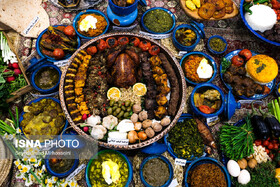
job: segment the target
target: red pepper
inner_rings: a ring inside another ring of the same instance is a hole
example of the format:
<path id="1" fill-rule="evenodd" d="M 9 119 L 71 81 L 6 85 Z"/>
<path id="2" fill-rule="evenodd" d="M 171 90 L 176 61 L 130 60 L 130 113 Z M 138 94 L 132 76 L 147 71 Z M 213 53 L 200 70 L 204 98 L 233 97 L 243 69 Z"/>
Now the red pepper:
<path id="1" fill-rule="evenodd" d="M 118 40 L 119 44 L 124 45 L 128 44 L 129 42 L 129 41 L 128 37 L 120 37 Z"/>
<path id="2" fill-rule="evenodd" d="M 137 47 L 140 43 L 140 41 L 138 37 L 133 37 L 130 39 L 130 43 Z"/>
<path id="3" fill-rule="evenodd" d="M 109 48 L 113 48 L 117 46 L 118 44 L 118 42 L 115 37 L 110 37 L 106 39 L 106 43 Z"/>
<path id="4" fill-rule="evenodd" d="M 107 47 L 107 46 L 106 42 L 102 39 L 101 39 L 97 41 L 97 48 L 101 51 L 105 50 Z"/>
<path id="5" fill-rule="evenodd" d="M 159 46 L 155 45 L 152 45 L 149 50 L 149 52 L 152 56 L 159 55 L 157 54 L 161 51 L 160 50 Z"/>
<path id="6" fill-rule="evenodd" d="M 151 45 L 152 44 L 148 41 L 144 40 L 145 41 L 141 41 L 139 44 L 139 48 L 143 51 L 148 51 L 150 49 Z"/>
<path id="7" fill-rule="evenodd" d="M 206 114 L 211 114 L 212 112 L 210 107 L 206 105 L 202 105 L 198 107 L 200 111 Z"/>

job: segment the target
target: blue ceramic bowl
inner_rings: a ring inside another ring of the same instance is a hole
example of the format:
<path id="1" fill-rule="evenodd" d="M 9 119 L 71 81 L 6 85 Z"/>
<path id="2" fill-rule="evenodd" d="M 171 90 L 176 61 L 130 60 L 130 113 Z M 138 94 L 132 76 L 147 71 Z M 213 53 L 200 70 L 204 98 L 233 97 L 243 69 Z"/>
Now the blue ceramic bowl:
<path id="1" fill-rule="evenodd" d="M 191 55 L 201 55 L 205 57 L 208 61 L 211 66 L 212 66 L 213 70 L 213 74 L 212 77 L 207 81 L 203 83 L 205 83 L 212 82 L 215 77 L 217 73 L 217 66 L 213 58 L 206 54 L 202 52 L 196 51 L 188 53 L 187 54 L 183 56 L 180 62 L 180 64 L 183 70 L 185 69 L 183 67 L 185 59 Z M 189 79 L 185 76 L 185 80 L 190 84 L 195 85 L 200 84 L 195 82 L 194 82 Z"/>
<path id="2" fill-rule="evenodd" d="M 42 36 L 48 29 L 49 28 L 45 29 L 45 30 L 41 32 L 36 41 L 36 50 L 40 57 L 42 58 L 46 58 L 49 60 L 47 61 L 54 62 L 62 60 L 65 60 L 70 58 L 72 54 L 68 53 L 66 54 L 64 58 L 58 60 L 56 59 L 43 54 L 40 48 L 40 41 L 42 37 Z M 77 50 L 81 45 L 81 41 L 79 36 L 77 36 L 77 40 L 78 44 L 77 45 Z M 52 27 L 64 26 L 68 26 L 66 25 L 55 25 Z M 77 34 L 77 31 L 76 32 Z"/>
<path id="3" fill-rule="evenodd" d="M 150 185 L 145 181 L 143 174 L 143 168 L 146 163 L 150 160 L 156 158 L 158 158 L 162 160 L 168 165 L 169 171 L 169 178 L 165 184 L 161 186 L 158 187 L 165 187 L 170 186 L 168 185 L 172 182 L 173 176 L 173 169 L 172 165 L 168 159 L 160 155 L 152 155 L 148 157 L 143 160 L 140 166 L 140 178 L 143 184 L 147 187 L 154 187 Z"/>
<path id="4" fill-rule="evenodd" d="M 116 5 L 111 1 L 113 0 L 109 0 L 109 5 L 112 11 L 117 15 L 123 16 L 128 15 L 135 11 L 137 8 L 139 0 L 135 0 L 135 1 L 132 5 L 125 7 L 121 7 Z"/>
<path id="5" fill-rule="evenodd" d="M 35 99 L 28 103 L 28 105 L 31 105 L 33 103 L 39 102 L 40 100 L 45 99 L 51 99 L 56 102 L 60 104 L 60 100 L 56 99 L 57 98 L 47 97 L 42 97 Z M 66 119 L 65 125 L 61 132 L 63 132 L 64 135 L 66 129 L 68 126 L 68 122 Z M 19 121 L 21 124 L 22 119 L 23 121 L 23 116 L 25 113 L 26 112 L 22 112 L 20 115 Z M 24 135 L 24 133 L 22 127 L 20 125 L 20 128 Z M 44 145 L 44 143 L 40 144 L 43 145 Z"/>
<path id="6" fill-rule="evenodd" d="M 45 64 L 41 66 L 33 72 L 32 71 L 31 78 L 31 84 L 34 88 L 35 89 L 41 93 L 45 94 L 52 93 L 58 90 L 59 84 L 60 83 L 61 71 L 56 65 L 50 64 Z M 45 68 L 47 67 L 52 68 L 56 70 L 59 74 L 59 79 L 58 81 L 52 88 L 48 89 L 42 89 L 37 86 L 35 82 L 35 77 L 39 70 L 43 69 L 41 68 Z"/>
<path id="7" fill-rule="evenodd" d="M 278 83 L 275 90 L 277 96 L 280 97 L 280 94 L 279 89 L 280 83 Z"/>
<path id="8" fill-rule="evenodd" d="M 218 55 L 224 53 L 227 49 L 227 41 L 222 37 L 218 35 L 214 35 L 210 37 L 207 42 L 207 47 L 209 51 L 213 54 Z M 209 44 L 210 40 L 214 38 L 218 38 L 222 40 L 226 45 L 224 50 L 219 52 L 212 49 Z"/>
<path id="9" fill-rule="evenodd" d="M 77 152 L 72 149 L 73 150 L 71 150 L 74 155 L 74 162 L 72 167 L 67 171 L 63 173 L 58 173 L 56 172 L 51 169 L 49 160 L 51 155 L 50 154 L 46 155 L 45 160 L 44 158 L 45 162 L 45 165 L 48 172 L 49 173 L 54 176 L 59 178 L 63 178 L 71 174 L 77 167 L 79 163 L 79 159 L 77 158 L 79 158 Z M 53 148 L 48 151 L 54 151 L 58 148 Z"/>
<path id="10" fill-rule="evenodd" d="M 100 151 L 95 155 L 91 158 L 87 165 L 86 170 L 86 174 L 85 174 L 87 186 L 90 187 L 92 186 L 90 182 L 89 176 L 89 172 L 91 164 L 95 158 L 96 159 L 98 156 L 99 155 L 104 153 L 108 153 L 109 152 L 118 154 L 125 160 L 128 165 L 129 173 L 128 179 L 126 184 L 125 187 L 128 187 L 132 180 L 133 174 L 133 170 L 132 165 L 127 156 L 124 154 L 120 152 L 119 151 L 106 149 L 107 150 L 102 150 Z"/>
<path id="11" fill-rule="evenodd" d="M 166 34 L 171 32 L 174 28 L 176 23 L 176 19 L 174 14 L 170 11 L 164 8 L 158 7 L 153 8 L 149 9 L 145 12 L 144 13 L 141 18 L 141 24 L 144 29 L 148 32 L 154 34 Z M 145 15 L 151 11 L 156 10 L 158 9 L 158 10 L 162 10 L 168 13 L 171 17 L 173 21 L 173 24 L 171 28 L 167 31 L 159 33 L 157 32 L 152 31 L 145 26 L 144 21 L 144 17 L 147 16 Z"/>
<path id="12" fill-rule="evenodd" d="M 187 182 L 188 176 L 188 172 L 193 170 L 194 169 L 198 166 L 202 164 L 210 163 L 215 165 L 219 167 L 224 175 L 225 176 L 226 184 L 227 182 L 227 187 L 230 187 L 231 185 L 231 179 L 229 174 L 226 168 L 223 164 L 218 161 L 214 159 L 209 157 L 204 157 L 206 158 L 200 158 L 198 159 L 188 166 L 186 171 L 184 180 L 185 184 L 185 187 L 189 187 L 190 186 Z"/>
<path id="13" fill-rule="evenodd" d="M 243 21 L 245 25 L 255 36 L 264 41 L 268 43 L 276 46 L 280 46 L 280 43 L 278 42 L 273 41 L 269 40 L 262 36 L 250 27 L 248 23 L 245 18 L 245 12 L 243 8 L 243 4 L 245 3 L 245 0 L 241 0 L 240 5 L 240 14 Z"/>
<path id="14" fill-rule="evenodd" d="M 88 14 L 96 14 L 100 15 L 104 17 L 107 23 L 107 25 L 103 32 L 99 35 L 97 35 L 99 36 L 105 34 L 107 31 L 109 27 L 109 21 L 105 15 L 105 14 L 100 11 L 92 9 L 88 9 L 88 10 L 78 13 L 75 17 L 73 21 L 73 26 L 75 30 L 75 31 L 78 35 L 79 36 L 84 39 L 92 39 L 96 37 L 98 37 L 96 36 L 92 37 L 87 36 L 80 33 L 79 33 L 77 28 L 78 26 L 78 22 L 81 16 L 81 15 Z"/>
<path id="15" fill-rule="evenodd" d="M 199 42 L 201 38 L 199 33 L 198 33 L 196 29 L 190 25 L 186 24 L 182 24 L 182 25 L 177 26 L 174 30 L 172 34 L 172 41 L 175 47 L 181 51 L 191 51 L 196 47 Z M 194 31 L 196 35 L 196 40 L 194 44 L 190 46 L 187 46 L 183 45 L 177 41 L 176 37 L 175 37 L 177 29 L 178 30 L 183 28 L 185 28 L 190 29 Z"/>
<path id="16" fill-rule="evenodd" d="M 191 94 L 190 99 L 190 106 L 195 115 L 199 115 L 205 117 L 205 118 L 209 118 L 212 117 L 217 116 L 223 112 L 225 107 L 225 96 L 222 90 L 217 86 L 211 83 L 204 83 L 196 85 Z M 210 114 L 206 114 L 202 112 L 195 106 L 194 101 L 194 94 L 197 92 L 203 92 L 208 90 L 209 89 L 213 89 L 218 90 L 221 96 L 222 103 L 220 109 L 218 110 L 214 113 Z"/>

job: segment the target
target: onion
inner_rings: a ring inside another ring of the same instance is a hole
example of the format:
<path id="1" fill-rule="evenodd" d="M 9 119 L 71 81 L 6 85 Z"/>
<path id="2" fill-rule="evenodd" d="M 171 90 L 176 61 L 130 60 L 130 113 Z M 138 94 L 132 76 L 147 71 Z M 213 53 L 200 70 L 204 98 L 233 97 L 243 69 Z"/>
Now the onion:
<path id="1" fill-rule="evenodd" d="M 140 122 L 136 122 L 134 125 L 134 129 L 137 131 L 141 130 L 142 126 L 142 123 Z"/>
<path id="2" fill-rule="evenodd" d="M 132 130 L 134 131 L 131 131 L 129 132 L 127 138 L 128 136 L 129 142 L 130 143 L 134 143 L 139 139 L 136 131 Z"/>
<path id="3" fill-rule="evenodd" d="M 138 136 L 141 141 L 142 139 L 142 141 L 147 139 L 147 136 L 145 132 L 141 131 L 138 133 Z"/>

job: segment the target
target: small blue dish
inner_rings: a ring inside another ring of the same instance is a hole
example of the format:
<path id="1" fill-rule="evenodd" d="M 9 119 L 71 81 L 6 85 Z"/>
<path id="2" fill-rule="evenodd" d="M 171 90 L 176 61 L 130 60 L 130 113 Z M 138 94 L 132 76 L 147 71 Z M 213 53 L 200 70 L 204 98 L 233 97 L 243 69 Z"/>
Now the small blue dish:
<path id="1" fill-rule="evenodd" d="M 187 187 L 191 186 L 188 182 L 187 184 L 188 175 L 189 177 L 188 173 L 193 170 L 198 166 L 202 164 L 206 164 L 208 163 L 213 164 L 217 166 L 221 169 L 222 173 L 224 174 L 227 185 L 227 187 L 231 187 L 231 178 L 225 166 L 217 160 L 209 157 L 203 157 L 205 158 L 200 158 L 196 160 L 188 166 L 186 171 L 184 180 L 185 184 L 185 187 Z M 208 179 L 203 179 L 206 180 Z"/>
<path id="2" fill-rule="evenodd" d="M 227 50 L 227 42 L 222 36 L 216 35 L 214 35 L 210 37 L 207 42 L 207 47 L 209 51 L 213 54 L 217 55 L 222 54 Z M 210 43 L 209 45 L 211 39 L 214 39 L 212 38 L 216 38 L 220 39 L 226 44 L 224 50 L 219 52 L 217 51 L 216 51 L 210 47 Z"/>
<path id="3" fill-rule="evenodd" d="M 240 5 L 240 13 L 242 20 L 247 28 L 258 38 L 268 43 L 276 46 L 280 46 L 280 43 L 278 42 L 273 41 L 269 40 L 266 38 L 262 36 L 250 27 L 248 23 L 245 18 L 245 13 L 243 5 L 245 2 L 245 0 L 241 0 Z"/>
<path id="4" fill-rule="evenodd" d="M 275 90 L 277 97 L 280 97 L 280 94 L 279 89 L 280 83 L 278 83 Z"/>
<path id="5" fill-rule="evenodd" d="M 99 35 L 97 35 L 99 36 L 105 34 L 107 31 L 109 27 L 109 21 L 105 15 L 105 14 L 100 11 L 92 9 L 87 9 L 89 10 L 83 11 L 81 12 L 76 15 L 73 21 L 73 26 L 75 30 L 75 31 L 78 35 L 79 36 L 84 39 L 92 39 L 96 37 L 98 37 L 96 36 L 92 37 L 87 36 L 80 33 L 79 33 L 77 28 L 78 26 L 78 22 L 81 16 L 81 15 L 86 14 L 96 14 L 100 15 L 104 17 L 107 23 L 107 25 L 103 32 Z"/>
<path id="6" fill-rule="evenodd" d="M 138 9 L 137 9 L 133 12 L 130 14 L 125 16 L 121 16 L 117 15 L 114 13 L 112 11 L 109 5 L 107 8 L 107 15 L 109 20 L 113 23 L 118 26 L 126 26 L 130 25 L 136 20 L 138 13 Z"/>
<path id="7" fill-rule="evenodd" d="M 151 155 L 153 156 L 146 157 L 142 162 L 140 166 L 140 178 L 142 182 L 145 186 L 146 187 L 155 187 L 150 185 L 145 181 L 143 174 L 143 168 L 146 163 L 150 160 L 153 159 L 158 158 L 165 162 L 168 166 L 169 170 L 169 178 L 165 184 L 161 186 L 158 187 L 165 187 L 170 186 L 168 185 L 172 182 L 173 176 L 173 169 L 172 165 L 168 159 L 163 156 L 159 155 Z"/>
<path id="8" fill-rule="evenodd" d="M 158 155 L 162 154 L 168 149 L 166 145 L 166 144 L 156 142 L 152 143 L 152 144 L 145 147 L 141 149 L 141 152 L 148 154 L 154 154 Z"/>
<path id="9" fill-rule="evenodd" d="M 35 89 L 41 93 L 43 94 L 47 94 L 52 93 L 58 90 L 59 85 L 62 72 L 61 71 L 57 66 L 49 62 L 48 61 L 46 58 L 43 58 L 39 60 L 38 61 L 35 57 L 30 60 L 30 62 L 31 64 L 27 70 L 27 71 L 31 72 L 31 84 L 33 87 Z M 44 68 L 50 68 L 54 69 L 58 72 L 59 76 L 58 82 L 51 88 L 47 89 L 42 89 L 37 86 L 35 82 L 35 78 L 38 72 L 39 71 Z"/>
<path id="10" fill-rule="evenodd" d="M 72 54 L 69 53 L 65 54 L 65 57 L 61 59 L 58 60 L 54 58 L 43 54 L 40 47 L 40 41 L 44 33 L 47 32 L 48 28 L 46 29 L 45 30 L 41 32 L 36 41 L 36 50 L 40 57 L 42 58 L 46 58 L 49 60 L 47 61 L 54 62 L 62 60 L 65 60 L 70 58 Z M 77 36 L 77 41 L 78 43 L 76 49 L 78 49 L 81 45 L 81 41 L 79 36 Z M 52 27 L 64 26 L 68 26 L 66 25 L 55 25 Z M 76 32 L 77 34 L 77 31 Z"/>
<path id="11" fill-rule="evenodd" d="M 193 21 L 189 24 L 184 24 L 177 26 L 174 30 L 172 34 L 172 41 L 174 45 L 178 50 L 183 51 L 192 51 L 197 45 L 201 39 L 205 38 L 204 25 L 202 23 L 198 23 L 198 22 Z M 184 28 L 190 29 L 194 31 L 196 35 L 196 40 L 194 44 L 190 46 L 187 46 L 183 45 L 177 41 L 176 36 L 176 31 Z"/>
<path id="12" fill-rule="evenodd" d="M 212 77 L 207 81 L 203 83 L 205 83 L 212 82 L 216 76 L 217 72 L 217 66 L 213 58 L 206 54 L 202 52 L 196 51 L 188 53 L 187 54 L 183 56 L 180 62 L 180 64 L 184 72 L 184 68 L 183 67 L 185 59 L 191 55 L 201 55 L 205 57 L 208 61 L 211 66 L 212 66 L 213 70 L 213 74 Z M 185 76 L 185 80 L 190 84 L 195 85 L 200 84 L 195 82 L 194 82 L 189 79 Z"/>
<path id="13" fill-rule="evenodd" d="M 72 149 L 71 151 L 69 148 L 69 152 L 70 151 L 74 154 L 74 158 L 70 158 L 75 160 L 74 161 L 74 162 L 71 168 L 67 171 L 63 173 L 58 173 L 52 170 L 50 165 L 50 161 L 49 160 L 52 155 L 51 154 L 47 154 L 44 160 L 45 160 L 45 165 L 48 172 L 49 173 L 53 176 L 60 178 L 63 178 L 71 174 L 77 167 L 79 163 L 78 155 L 77 152 Z M 53 148 L 48 151 L 51 152 L 57 150 L 57 148 Z M 64 150 L 66 151 L 65 148 Z"/>
<path id="14" fill-rule="evenodd" d="M 175 28 L 176 20 L 175 15 L 170 11 L 164 8 L 160 7 L 155 7 L 150 9 L 149 9 L 146 11 L 144 13 L 141 18 L 141 24 L 144 29 L 148 32 L 154 34 L 165 34 L 169 33 Z M 171 28 L 167 31 L 160 33 L 152 31 L 145 26 L 144 22 L 144 18 L 148 12 L 149 13 L 150 11 L 154 11 L 152 10 L 162 10 L 168 13 L 171 17 L 173 21 L 173 24 Z"/>
<path id="15" fill-rule="evenodd" d="M 139 0 L 135 0 L 135 2 L 131 5 L 126 7 L 122 7 L 118 6 L 115 4 L 114 4 L 112 0 L 109 0 L 109 5 L 111 9 L 116 15 L 125 16 L 130 14 L 136 10 L 138 5 Z"/>
<path id="16" fill-rule="evenodd" d="M 89 177 L 89 173 L 90 167 L 94 159 L 96 159 L 100 154 L 107 153 L 109 152 L 118 154 L 125 160 L 128 165 L 129 173 L 128 179 L 125 186 L 123 187 L 128 187 L 132 180 L 133 174 L 133 170 L 132 165 L 127 156 L 124 154 L 120 152 L 115 150 L 105 149 L 100 151 L 91 158 L 87 165 L 85 173 L 86 182 L 88 187 L 92 187 Z"/>

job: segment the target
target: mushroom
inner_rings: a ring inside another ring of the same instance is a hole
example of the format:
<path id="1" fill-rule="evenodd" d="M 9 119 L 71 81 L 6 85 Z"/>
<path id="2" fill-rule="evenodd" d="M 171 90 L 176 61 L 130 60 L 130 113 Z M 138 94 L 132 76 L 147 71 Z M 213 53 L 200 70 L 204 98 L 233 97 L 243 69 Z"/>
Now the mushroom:
<path id="1" fill-rule="evenodd" d="M 154 123 L 152 123 L 152 127 L 155 132 L 160 132 L 162 129 L 162 125 L 159 124 L 161 123 L 156 122 Z"/>
<path id="2" fill-rule="evenodd" d="M 148 119 L 144 121 L 143 121 L 142 125 L 144 129 L 148 128 L 148 127 L 152 126 L 152 121 Z"/>
<path id="3" fill-rule="evenodd" d="M 134 104 L 132 108 L 134 113 L 137 113 L 138 115 L 139 111 L 140 113 L 142 109 L 141 105 L 137 104 Z"/>
<path id="4" fill-rule="evenodd" d="M 136 123 L 138 120 L 138 114 L 134 113 L 135 114 L 132 114 L 131 118 L 130 118 L 133 123 Z"/>
<path id="5" fill-rule="evenodd" d="M 171 120 L 170 121 L 170 117 L 167 117 L 167 116 L 163 118 L 160 123 L 162 126 L 166 126 L 170 124 Z"/>
<path id="6" fill-rule="evenodd" d="M 148 127 L 145 131 L 146 135 L 150 138 L 154 137 L 155 133 L 153 129 L 150 127 Z"/>
<path id="7" fill-rule="evenodd" d="M 138 116 L 140 121 L 144 121 L 144 120 L 148 119 L 148 115 L 147 111 L 142 111 L 138 114 L 140 115 Z"/>

